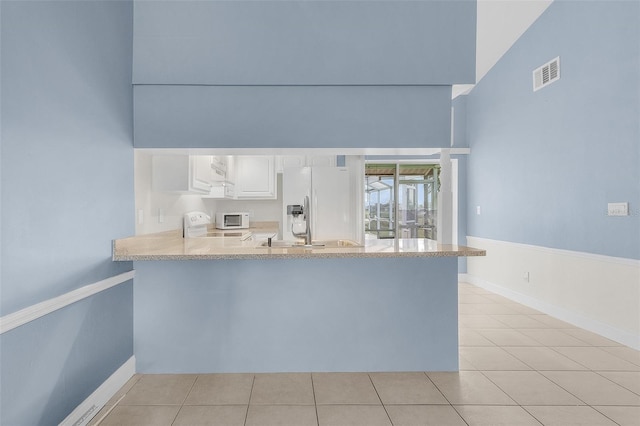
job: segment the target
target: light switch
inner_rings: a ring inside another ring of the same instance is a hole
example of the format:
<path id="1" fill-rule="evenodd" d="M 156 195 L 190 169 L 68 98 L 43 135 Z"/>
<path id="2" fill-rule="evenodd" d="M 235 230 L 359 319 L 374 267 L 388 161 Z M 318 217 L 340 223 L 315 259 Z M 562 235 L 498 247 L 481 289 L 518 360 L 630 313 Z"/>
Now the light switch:
<path id="1" fill-rule="evenodd" d="M 619 202 L 617 203 L 608 203 L 608 216 L 628 216 L 628 202 Z"/>
<path id="2" fill-rule="evenodd" d="M 159 208 L 158 211 L 158 223 L 164 223 L 164 210 L 161 208 Z"/>
<path id="3" fill-rule="evenodd" d="M 479 215 L 481 214 L 481 208 L 480 206 L 476 206 L 476 214 Z"/>

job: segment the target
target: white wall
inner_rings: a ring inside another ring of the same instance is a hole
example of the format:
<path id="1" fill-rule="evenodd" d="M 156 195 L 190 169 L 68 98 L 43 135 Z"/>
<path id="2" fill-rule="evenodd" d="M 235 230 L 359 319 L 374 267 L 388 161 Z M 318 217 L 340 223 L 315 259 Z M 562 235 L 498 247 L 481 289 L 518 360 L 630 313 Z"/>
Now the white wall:
<path id="1" fill-rule="evenodd" d="M 135 195 L 136 235 L 166 231 L 182 228 L 182 218 L 185 213 L 191 211 L 208 211 L 202 200 L 200 195 L 182 194 L 151 191 L 151 153 L 135 149 Z M 142 211 L 143 221 L 140 221 L 140 211 Z"/>
<path id="2" fill-rule="evenodd" d="M 465 279 L 472 283 L 491 290 L 560 319 L 599 334 L 636 349 L 640 349 L 640 260 L 621 258 L 507 242 L 467 236 L 468 245 L 486 250 L 486 257 L 467 258 L 468 274 Z M 527 280 L 524 273 L 529 273 Z"/>

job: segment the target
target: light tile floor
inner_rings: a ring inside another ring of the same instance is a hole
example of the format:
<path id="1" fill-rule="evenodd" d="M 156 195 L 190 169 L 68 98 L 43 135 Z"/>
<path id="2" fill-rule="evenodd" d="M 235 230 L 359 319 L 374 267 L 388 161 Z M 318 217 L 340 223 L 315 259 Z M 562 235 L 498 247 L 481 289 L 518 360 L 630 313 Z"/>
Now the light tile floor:
<path id="1" fill-rule="evenodd" d="M 213 374 L 185 375 L 135 375 L 92 420 L 92 425 L 142 425 L 307 426 L 331 426 L 510 425 L 640 425 L 640 352 L 566 323 L 472 285 L 461 282 L 459 286 L 460 348 L 460 372 L 343 373 Z"/>

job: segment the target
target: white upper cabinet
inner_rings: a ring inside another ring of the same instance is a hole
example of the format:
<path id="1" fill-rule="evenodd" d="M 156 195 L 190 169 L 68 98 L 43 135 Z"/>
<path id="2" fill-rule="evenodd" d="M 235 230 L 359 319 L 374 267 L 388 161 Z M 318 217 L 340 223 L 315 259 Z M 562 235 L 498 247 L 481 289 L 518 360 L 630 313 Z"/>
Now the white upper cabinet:
<path id="1" fill-rule="evenodd" d="M 220 182 L 213 185 L 209 193 L 207 194 L 203 194 L 201 198 L 222 199 L 235 199 L 235 188 L 233 183 L 227 182 Z"/>
<path id="2" fill-rule="evenodd" d="M 306 156 L 302 155 L 289 155 L 285 156 L 277 156 L 277 172 L 281 173 L 284 168 L 298 167 L 302 167 L 306 166 Z"/>
<path id="3" fill-rule="evenodd" d="M 213 173 L 211 165 L 212 156 L 163 155 L 154 155 L 152 158 L 152 189 L 156 191 L 169 192 L 192 193 L 209 193 L 214 181 Z"/>
<path id="4" fill-rule="evenodd" d="M 235 182 L 235 198 L 240 199 L 277 199 L 276 171 L 275 170 L 275 156 L 234 156 Z"/>
<path id="5" fill-rule="evenodd" d="M 222 199 L 235 199 L 235 187 L 234 182 L 235 178 L 234 171 L 234 156 L 214 156 L 212 158 L 212 164 L 213 184 L 209 193 L 202 196 L 203 198 Z"/>
<path id="6" fill-rule="evenodd" d="M 227 170 L 228 157 L 227 156 L 223 156 L 215 155 L 216 156 L 211 156 L 211 160 L 212 168 L 217 169 L 221 171 L 226 172 Z"/>
<path id="7" fill-rule="evenodd" d="M 306 156 L 307 166 L 324 166 L 335 167 L 337 164 L 337 160 L 335 155 L 312 155 L 312 156 Z"/>
<path id="8" fill-rule="evenodd" d="M 330 166 L 335 167 L 337 164 L 337 160 L 335 155 L 289 155 L 287 156 L 278 156 L 276 159 L 276 169 L 277 173 L 282 173 L 285 168 L 312 166 Z"/>
<path id="9" fill-rule="evenodd" d="M 189 156 L 191 169 L 191 187 L 197 190 L 209 190 L 214 180 L 214 175 L 212 167 L 212 156 Z"/>
<path id="10" fill-rule="evenodd" d="M 212 171 L 212 181 L 220 184 L 228 181 L 227 156 L 211 156 L 211 162 L 210 166 Z"/>

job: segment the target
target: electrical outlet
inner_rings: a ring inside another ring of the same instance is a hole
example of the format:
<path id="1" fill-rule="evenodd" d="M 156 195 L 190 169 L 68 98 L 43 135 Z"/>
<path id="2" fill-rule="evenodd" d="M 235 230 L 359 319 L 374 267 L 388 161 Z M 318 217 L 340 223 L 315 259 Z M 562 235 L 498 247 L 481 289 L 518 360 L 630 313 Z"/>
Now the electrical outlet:
<path id="1" fill-rule="evenodd" d="M 608 216 L 628 216 L 628 202 L 619 202 L 617 203 L 608 203 Z"/>
<path id="2" fill-rule="evenodd" d="M 165 218 L 164 215 L 164 210 L 161 208 L 159 208 L 158 211 L 158 223 L 164 223 Z"/>
<path id="3" fill-rule="evenodd" d="M 530 274 L 527 270 L 526 272 L 524 272 L 522 277 L 525 282 L 530 282 Z"/>
<path id="4" fill-rule="evenodd" d="M 481 214 L 481 208 L 480 206 L 476 206 L 476 214 L 479 215 Z"/>
<path id="5" fill-rule="evenodd" d="M 138 215 L 137 220 L 138 224 L 142 225 L 144 222 L 144 210 L 142 209 L 138 209 Z"/>

